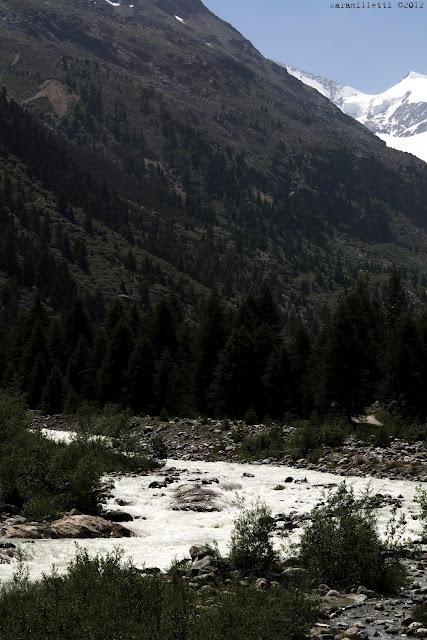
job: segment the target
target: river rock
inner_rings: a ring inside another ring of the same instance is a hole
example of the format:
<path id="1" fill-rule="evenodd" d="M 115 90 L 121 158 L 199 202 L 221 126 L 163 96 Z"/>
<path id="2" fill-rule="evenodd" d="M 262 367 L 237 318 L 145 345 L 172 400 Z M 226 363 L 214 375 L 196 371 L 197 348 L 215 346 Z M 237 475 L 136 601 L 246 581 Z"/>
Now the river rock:
<path id="1" fill-rule="evenodd" d="M 221 511 L 221 507 L 218 501 L 220 496 L 219 492 L 209 487 L 198 484 L 186 484 L 178 487 L 175 492 L 172 504 L 172 509 L 176 511 L 212 512 Z"/>
<path id="2" fill-rule="evenodd" d="M 270 583 L 264 578 L 258 578 L 255 582 L 255 586 L 258 591 L 265 591 L 269 589 L 270 587 Z"/>
<path id="3" fill-rule="evenodd" d="M 131 536 L 131 531 L 117 523 L 105 519 L 97 516 L 79 515 L 75 516 L 67 516 L 51 523 L 51 529 L 56 533 L 56 537 L 61 538 L 107 538 L 111 537 L 118 538 Z"/>
<path id="4" fill-rule="evenodd" d="M 119 510 L 111 510 L 103 512 L 102 517 L 110 521 L 115 522 L 128 522 L 133 521 L 133 516 L 126 512 Z"/>
<path id="5" fill-rule="evenodd" d="M 378 594 L 372 590 L 369 589 L 363 586 L 359 586 L 357 590 L 357 594 L 358 594 L 367 595 L 365 596 L 369 599 L 372 599 L 378 597 Z"/>
<path id="6" fill-rule="evenodd" d="M 47 524 L 41 523 L 26 523 L 28 524 L 6 525 L 0 526 L 0 536 L 6 539 L 40 539 L 52 537 L 57 537 L 48 534 L 50 528 Z"/>
<path id="7" fill-rule="evenodd" d="M 320 600 L 320 609 L 323 611 L 335 611 L 339 609 L 346 609 L 362 605 L 366 602 L 367 598 L 365 594 L 340 594 L 334 595 L 338 592 L 330 592 Z"/>
<path id="8" fill-rule="evenodd" d="M 0 536 L 9 539 L 44 539 L 67 538 L 106 538 L 113 537 L 118 538 L 131 536 L 131 532 L 120 524 L 114 523 L 98 516 L 83 515 L 69 516 L 68 515 L 49 524 L 45 523 L 31 523 L 12 525 L 14 526 L 6 525 L 0 529 Z"/>
<path id="9" fill-rule="evenodd" d="M 193 562 L 211 554 L 211 550 L 209 546 L 205 545 L 194 545 L 190 547 L 189 553 L 191 558 Z"/>
<path id="10" fill-rule="evenodd" d="M 167 486 L 167 485 L 166 481 L 153 481 L 149 484 L 149 488 L 152 489 L 157 489 L 166 488 Z"/>
<path id="11" fill-rule="evenodd" d="M 415 636 L 417 631 L 424 626 L 419 622 L 412 622 L 408 627 L 408 635 Z"/>
<path id="12" fill-rule="evenodd" d="M 207 573 L 214 570 L 213 564 L 214 560 L 211 555 L 207 555 L 202 558 L 194 561 L 193 562 L 191 568 L 192 575 L 193 574 Z"/>

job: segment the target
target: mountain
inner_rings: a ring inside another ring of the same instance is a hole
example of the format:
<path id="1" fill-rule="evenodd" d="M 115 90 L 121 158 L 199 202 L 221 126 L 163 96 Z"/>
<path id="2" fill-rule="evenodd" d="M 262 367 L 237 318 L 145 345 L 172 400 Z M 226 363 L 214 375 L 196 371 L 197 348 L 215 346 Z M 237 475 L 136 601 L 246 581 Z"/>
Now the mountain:
<path id="1" fill-rule="evenodd" d="M 23 276 L 24 248 L 37 190 L 48 191 L 52 212 L 30 231 L 39 248 L 48 246 L 67 267 L 79 291 L 83 290 L 95 310 L 114 295 L 123 295 L 145 305 L 167 293 L 177 293 L 189 308 L 196 309 L 201 293 L 214 286 L 229 299 L 236 300 L 263 281 L 269 284 L 289 312 L 318 308 L 336 297 L 363 270 L 380 282 L 394 263 L 402 267 L 410 289 L 422 297 L 427 276 L 427 170 L 423 162 L 391 150 L 371 132 L 272 61 L 266 59 L 239 32 L 210 12 L 199 0 L 136 0 L 132 3 L 79 0 L 0 0 L 0 83 L 7 88 L 14 119 L 5 107 L 0 153 L 14 196 L 3 214 L 19 239 L 15 280 L 29 294 L 38 283 L 27 284 Z M 45 166 L 50 154 L 33 140 L 35 122 L 47 129 L 59 156 L 67 158 L 54 180 Z M 86 273 L 56 238 L 63 231 L 86 244 L 88 260 Z M 32 183 L 20 203 L 21 182 Z M 78 182 L 94 186 L 96 197 L 89 198 L 93 186 L 78 190 Z M 48 234 L 53 217 L 59 233 Z M 10 268 L 2 267 L 4 281 L 11 277 Z M 60 303 L 46 291 L 52 306 Z M 17 130 L 22 144 L 13 144 Z"/>
<path id="2" fill-rule="evenodd" d="M 372 95 L 364 93 L 353 88 L 330 80 L 304 72 L 292 66 L 286 66 L 289 72 L 307 85 L 316 89 L 323 95 L 327 97 L 345 113 L 358 120 L 385 141 L 389 147 L 410 153 L 427 162 L 427 76 L 411 71 L 398 83 L 380 94 Z"/>

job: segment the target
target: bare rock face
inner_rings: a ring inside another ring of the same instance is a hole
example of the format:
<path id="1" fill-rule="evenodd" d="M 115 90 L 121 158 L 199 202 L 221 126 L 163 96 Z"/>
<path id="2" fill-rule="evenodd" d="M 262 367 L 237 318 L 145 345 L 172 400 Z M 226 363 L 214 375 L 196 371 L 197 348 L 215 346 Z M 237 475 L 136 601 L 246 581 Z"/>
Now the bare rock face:
<path id="1" fill-rule="evenodd" d="M 119 524 L 97 516 L 83 515 L 67 515 L 60 519 L 52 522 L 50 524 L 42 523 L 30 523 L 10 525 L 6 525 L 0 528 L 0 537 L 7 539 L 40 539 L 73 538 L 79 539 L 90 538 L 112 538 L 131 537 L 131 531 Z"/>
<path id="2" fill-rule="evenodd" d="M 220 493 L 208 486 L 194 483 L 182 485 L 176 489 L 172 505 L 172 509 L 178 511 L 210 512 L 221 511 L 221 507 L 218 501 Z"/>

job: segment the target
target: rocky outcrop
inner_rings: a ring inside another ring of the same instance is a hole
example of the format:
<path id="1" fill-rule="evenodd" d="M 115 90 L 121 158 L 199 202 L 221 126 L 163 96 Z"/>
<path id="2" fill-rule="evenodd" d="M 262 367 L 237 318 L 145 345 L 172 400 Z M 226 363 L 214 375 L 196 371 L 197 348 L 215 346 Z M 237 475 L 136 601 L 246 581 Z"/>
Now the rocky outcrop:
<path id="1" fill-rule="evenodd" d="M 0 525 L 0 537 L 7 539 L 39 539 L 72 538 L 78 539 L 93 538 L 116 538 L 129 537 L 132 535 L 130 530 L 117 523 L 105 519 L 97 516 L 83 515 L 67 515 L 62 518 L 49 523 L 26 523 L 6 524 Z"/>

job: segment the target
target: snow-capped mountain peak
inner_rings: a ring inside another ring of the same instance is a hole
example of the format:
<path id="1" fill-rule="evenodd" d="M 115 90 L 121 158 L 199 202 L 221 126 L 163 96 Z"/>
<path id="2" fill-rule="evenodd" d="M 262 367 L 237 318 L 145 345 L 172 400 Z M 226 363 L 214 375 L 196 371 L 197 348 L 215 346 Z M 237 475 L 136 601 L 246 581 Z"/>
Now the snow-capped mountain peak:
<path id="1" fill-rule="evenodd" d="M 405 78 L 406 79 L 427 79 L 427 75 L 424 75 L 414 71 L 410 71 Z"/>
<path id="2" fill-rule="evenodd" d="M 354 88 L 328 79 L 305 72 L 291 66 L 286 66 L 288 72 L 306 84 L 314 88 L 327 97 L 347 114 L 353 117 L 366 126 L 386 142 L 391 147 L 411 153 L 427 161 L 427 76 L 412 70 L 399 82 L 383 92 L 375 95 L 365 93 Z"/>

